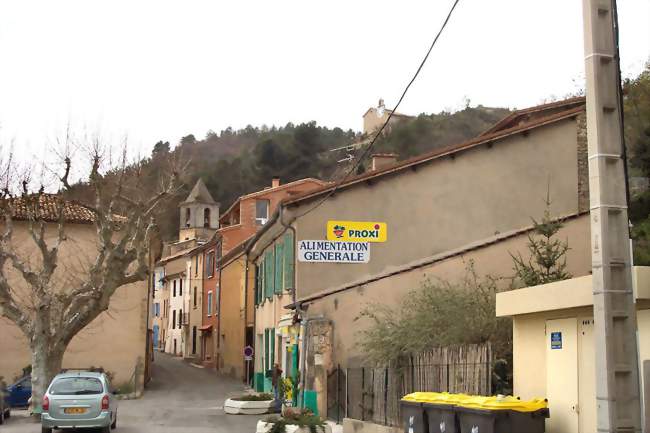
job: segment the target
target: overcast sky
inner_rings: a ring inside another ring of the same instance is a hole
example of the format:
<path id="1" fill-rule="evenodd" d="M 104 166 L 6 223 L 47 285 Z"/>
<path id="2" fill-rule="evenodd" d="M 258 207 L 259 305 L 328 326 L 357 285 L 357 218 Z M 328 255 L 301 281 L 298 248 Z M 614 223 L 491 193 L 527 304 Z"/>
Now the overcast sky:
<path id="1" fill-rule="evenodd" d="M 361 115 L 382 96 L 391 108 L 417 66 L 451 5 L 451 0 L 334 0 L 184 1 L 0 0 L 0 138 L 5 145 L 13 139 L 22 156 L 36 155 L 71 123 L 74 130 L 98 131 L 111 140 L 127 135 L 130 144 L 148 154 L 154 142 L 161 139 L 176 143 L 180 137 L 192 133 L 201 138 L 210 130 L 316 120 L 319 124 L 361 130 Z M 581 87 L 584 73 L 581 0 L 461 0 L 454 17 L 399 111 L 410 114 L 461 108 L 466 97 L 474 104 L 525 108 L 553 96 L 560 97 Z M 627 76 L 638 74 L 650 55 L 650 0 L 619 0 L 623 73 Z"/>

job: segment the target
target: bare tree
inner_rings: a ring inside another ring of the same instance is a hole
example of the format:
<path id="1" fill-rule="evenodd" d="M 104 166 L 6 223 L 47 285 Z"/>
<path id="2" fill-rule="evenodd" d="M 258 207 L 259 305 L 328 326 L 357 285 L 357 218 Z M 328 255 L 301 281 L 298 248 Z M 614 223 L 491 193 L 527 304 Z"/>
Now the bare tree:
<path id="1" fill-rule="evenodd" d="M 122 154 L 121 164 L 116 168 L 102 169 L 104 158 L 97 145 L 91 152 L 90 167 L 85 185 L 94 199 L 82 205 L 70 200 L 72 160 L 68 153 L 64 158 L 61 173 L 57 176 L 60 187 L 58 194 L 46 194 L 43 185 L 35 192 L 30 190 L 28 176 L 24 176 L 18 191 L 11 188 L 10 180 L 16 177 L 8 163 L 5 172 L 5 185 L 0 198 L 0 211 L 4 220 L 0 241 L 0 316 L 14 323 L 27 338 L 31 352 L 32 364 L 32 400 L 35 410 L 39 412 L 43 394 L 51 379 L 60 371 L 64 354 L 73 337 L 109 308 L 110 297 L 122 286 L 148 279 L 149 272 L 149 254 L 152 243 L 156 238 L 155 212 L 179 190 L 179 165 L 171 160 L 167 176 L 158 180 L 155 189 L 139 163 L 127 164 L 126 151 Z M 63 268 L 62 247 L 70 241 L 67 233 L 71 224 L 77 222 L 79 210 L 85 213 L 94 230 L 96 251 L 84 258 L 87 266 L 70 274 Z M 25 231 L 30 248 L 25 252 Z"/>

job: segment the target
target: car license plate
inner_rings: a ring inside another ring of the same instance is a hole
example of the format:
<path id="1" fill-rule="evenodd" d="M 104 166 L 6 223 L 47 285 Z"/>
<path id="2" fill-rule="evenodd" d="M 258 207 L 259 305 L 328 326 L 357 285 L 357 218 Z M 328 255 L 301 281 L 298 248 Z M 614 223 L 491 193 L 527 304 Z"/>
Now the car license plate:
<path id="1" fill-rule="evenodd" d="M 64 411 L 65 414 L 83 414 L 86 412 L 86 408 L 76 407 L 73 407 L 69 408 L 65 408 Z"/>

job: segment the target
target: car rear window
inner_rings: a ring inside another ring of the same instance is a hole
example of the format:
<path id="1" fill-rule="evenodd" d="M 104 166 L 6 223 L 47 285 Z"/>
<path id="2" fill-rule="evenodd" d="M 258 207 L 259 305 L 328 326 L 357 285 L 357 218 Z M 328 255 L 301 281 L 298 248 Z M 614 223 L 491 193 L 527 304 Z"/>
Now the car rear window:
<path id="1" fill-rule="evenodd" d="M 52 395 L 84 395 L 101 394 L 103 391 L 103 385 L 99 379 L 87 377 L 71 377 L 67 378 L 61 378 L 56 380 L 52 385 L 49 392 Z"/>

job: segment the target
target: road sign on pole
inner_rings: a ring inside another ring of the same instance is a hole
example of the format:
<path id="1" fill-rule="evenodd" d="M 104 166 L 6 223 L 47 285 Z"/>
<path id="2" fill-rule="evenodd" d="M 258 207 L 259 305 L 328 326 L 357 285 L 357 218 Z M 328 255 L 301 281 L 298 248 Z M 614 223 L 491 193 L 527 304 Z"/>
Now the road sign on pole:
<path id="1" fill-rule="evenodd" d="M 253 359 L 254 351 L 253 347 L 249 345 L 245 347 L 243 353 L 245 362 L 246 361 L 250 361 Z"/>

